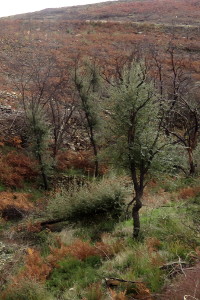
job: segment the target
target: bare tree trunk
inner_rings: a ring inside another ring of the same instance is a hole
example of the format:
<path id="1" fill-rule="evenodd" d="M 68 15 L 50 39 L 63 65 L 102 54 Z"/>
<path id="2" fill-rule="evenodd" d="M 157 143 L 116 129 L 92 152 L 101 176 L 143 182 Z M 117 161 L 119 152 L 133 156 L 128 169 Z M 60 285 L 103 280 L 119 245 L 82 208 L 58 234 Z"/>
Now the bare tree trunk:
<path id="1" fill-rule="evenodd" d="M 192 149 L 190 148 L 188 148 L 188 152 L 189 164 L 190 167 L 189 174 L 193 176 L 195 173 L 195 165 L 193 156 Z"/>
<path id="2" fill-rule="evenodd" d="M 36 156 L 38 160 L 40 168 L 41 174 L 43 181 L 45 191 L 46 190 L 48 190 L 48 181 L 46 172 L 42 156 L 41 151 L 41 145 L 42 141 L 41 140 L 41 136 L 38 136 L 37 128 L 36 123 L 35 115 L 33 113 L 33 121 L 34 133 L 36 140 Z"/>
<path id="3" fill-rule="evenodd" d="M 47 176 L 45 170 L 42 159 L 40 152 L 38 155 L 38 159 L 40 167 L 42 177 L 44 186 L 45 191 L 46 189 L 47 191 L 49 187 L 48 182 Z"/>
<path id="4" fill-rule="evenodd" d="M 140 221 L 139 210 L 140 210 L 142 206 L 142 202 L 141 200 L 142 196 L 142 192 L 141 194 L 135 196 L 134 201 L 134 205 L 132 210 L 133 226 L 133 238 L 136 239 L 138 238 L 140 231 Z"/>
<path id="5" fill-rule="evenodd" d="M 91 122 L 89 114 L 86 110 L 85 112 L 87 123 L 87 124 L 89 131 L 88 133 L 90 140 L 91 145 L 93 149 L 94 157 L 95 169 L 94 176 L 97 177 L 98 177 L 99 173 L 99 168 L 98 153 L 97 144 L 95 139 L 94 128 Z"/>
<path id="6" fill-rule="evenodd" d="M 93 150 L 95 161 L 94 160 L 95 165 L 95 169 L 94 176 L 97 177 L 98 177 L 99 173 L 99 167 L 98 154 L 97 147 L 93 134 L 91 136 L 91 142 L 93 149 Z"/>

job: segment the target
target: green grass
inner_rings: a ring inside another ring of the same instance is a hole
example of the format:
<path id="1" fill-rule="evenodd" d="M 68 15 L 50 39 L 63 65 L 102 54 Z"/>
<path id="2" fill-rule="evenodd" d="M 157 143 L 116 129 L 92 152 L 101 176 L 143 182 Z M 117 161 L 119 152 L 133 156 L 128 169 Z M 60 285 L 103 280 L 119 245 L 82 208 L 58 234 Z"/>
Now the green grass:
<path id="1" fill-rule="evenodd" d="M 192 223 L 192 217 L 187 213 L 184 205 L 180 203 L 180 204 L 176 205 L 172 204 L 172 206 L 149 209 L 146 213 L 141 215 L 142 233 L 145 236 L 156 236 L 159 240 L 167 242 L 174 242 L 178 240 L 186 244 L 196 245 L 198 239 L 195 232 L 191 229 Z"/>
<path id="2" fill-rule="evenodd" d="M 141 237 L 139 241 L 135 241 L 131 238 L 132 228 L 132 220 L 128 220 L 117 225 L 115 230 L 111 235 L 123 238 L 125 248 L 124 252 L 118 254 L 113 259 L 106 262 L 102 265 L 101 270 L 104 276 L 118 277 L 127 280 L 137 280 L 142 278 L 149 289 L 153 292 L 158 292 L 162 287 L 168 276 L 167 272 L 164 271 L 159 267 L 168 262 L 183 260 L 189 263 L 192 263 L 192 259 L 191 253 L 194 253 L 195 249 L 199 244 L 200 241 L 199 236 L 193 229 L 193 215 L 187 212 L 185 202 L 180 203 L 168 203 L 169 207 L 145 208 L 141 213 Z M 154 246 L 152 241 L 157 241 L 158 245 Z M 148 244 L 152 244 L 152 249 Z"/>
<path id="3" fill-rule="evenodd" d="M 24 280 L 20 285 L 14 286 L 13 287 L 11 291 L 11 289 L 4 295 L 3 299 L 6 300 L 56 300 L 46 288 L 43 284 L 36 282 L 33 279 L 32 281 L 28 280 Z"/>
<path id="4" fill-rule="evenodd" d="M 158 291 L 163 284 L 164 280 L 164 276 L 163 272 L 156 263 L 160 261 L 160 257 L 155 254 L 149 253 L 146 245 L 140 243 L 136 243 L 134 247 L 127 247 L 123 252 L 119 254 L 111 260 L 104 263 L 100 271 L 104 277 L 114 277 L 121 278 L 126 280 L 135 281 L 139 281 L 141 280 L 145 282 L 148 287 L 153 291 Z"/>
<path id="5" fill-rule="evenodd" d="M 58 198 L 51 200 L 54 210 L 59 203 L 59 212 L 63 209 L 62 213 L 73 213 L 77 224 L 65 229 L 67 236 L 71 231 L 71 236 L 67 243 L 70 245 L 77 237 L 83 240 L 90 240 L 100 239 L 103 232 L 108 232 L 101 240 L 110 245 L 114 241 L 118 241 L 119 247 L 114 256 L 110 256 L 102 260 L 98 256 L 88 257 L 86 260 L 82 261 L 72 257 L 68 257 L 60 261 L 57 267 L 53 269 L 46 283 L 47 289 L 54 295 L 55 299 L 69 300 L 73 299 L 78 300 L 84 299 L 91 300 L 109 299 L 107 292 L 103 287 L 101 280 L 106 277 L 113 277 L 133 281 L 140 281 L 144 282 L 145 286 L 150 289 L 151 293 L 159 293 L 165 283 L 169 281 L 169 270 L 162 270 L 161 266 L 169 262 L 183 260 L 190 264 L 193 263 L 193 255 L 200 240 L 197 230 L 199 225 L 198 216 L 200 200 L 199 194 L 186 200 L 176 199 L 176 192 L 185 187 L 192 186 L 196 186 L 198 182 L 197 178 L 188 179 L 178 178 L 176 182 L 167 177 L 164 182 L 160 180 L 159 188 L 166 189 L 168 193 L 173 193 L 174 201 L 166 203 L 166 207 L 149 205 L 143 207 L 140 212 L 141 220 L 141 232 L 140 239 L 136 241 L 132 239 L 132 232 L 133 228 L 132 219 L 115 223 L 112 218 L 103 218 L 101 214 L 99 216 L 94 213 L 100 205 L 109 209 L 110 191 L 112 188 L 109 181 L 104 185 L 105 181 L 95 182 L 95 188 L 79 190 L 66 196 L 70 198 L 65 202 L 65 194 L 58 196 L 62 196 L 62 202 Z M 56 239 L 57 233 L 50 234 L 46 231 L 35 234 L 35 244 L 39 248 L 43 256 L 47 256 L 50 252 L 50 245 L 56 246 Z M 83 213 L 84 208 L 87 216 L 92 214 L 93 222 L 89 222 L 84 226 L 80 226 L 79 220 L 80 216 L 79 212 Z M 137 291 L 137 286 L 131 285 L 130 286 L 121 284 L 118 290 L 127 290 L 127 293 L 133 294 Z M 160 190 L 152 188 L 151 192 L 154 196 L 158 194 Z M 16 300 L 12 297 L 5 300 Z M 71 208 L 72 204 L 72 212 L 66 210 Z M 112 195 L 116 196 L 115 189 Z"/>
<path id="6" fill-rule="evenodd" d="M 59 267 L 53 270 L 50 277 L 47 281 L 47 286 L 53 293 L 57 294 L 67 289 L 72 288 L 76 285 L 81 289 L 85 288 L 99 279 L 98 274 L 98 268 L 101 264 L 101 259 L 97 256 L 90 256 L 84 262 L 72 257 L 69 257 L 59 262 Z"/>

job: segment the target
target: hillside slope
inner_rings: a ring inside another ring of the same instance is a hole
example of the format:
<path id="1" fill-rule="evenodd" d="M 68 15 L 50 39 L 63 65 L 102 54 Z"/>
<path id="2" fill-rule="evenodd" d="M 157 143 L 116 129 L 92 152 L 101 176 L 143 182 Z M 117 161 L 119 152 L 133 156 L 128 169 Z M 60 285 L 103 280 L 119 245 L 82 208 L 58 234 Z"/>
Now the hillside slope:
<path id="1" fill-rule="evenodd" d="M 119 1 L 107 2 L 96 4 L 80 6 L 57 8 L 48 8 L 37 12 L 18 15 L 10 18 L 19 19 L 28 19 L 43 20 L 45 19 L 53 21 L 60 20 L 95 20 L 110 20 L 142 22 L 166 23 L 170 24 L 172 23 L 189 25 L 194 24 L 198 25 L 200 18 L 200 2 L 196 0 L 189 0 L 191 1 L 183 0 L 140 0 L 136 1 L 132 0 L 127 0 L 123 1 Z"/>

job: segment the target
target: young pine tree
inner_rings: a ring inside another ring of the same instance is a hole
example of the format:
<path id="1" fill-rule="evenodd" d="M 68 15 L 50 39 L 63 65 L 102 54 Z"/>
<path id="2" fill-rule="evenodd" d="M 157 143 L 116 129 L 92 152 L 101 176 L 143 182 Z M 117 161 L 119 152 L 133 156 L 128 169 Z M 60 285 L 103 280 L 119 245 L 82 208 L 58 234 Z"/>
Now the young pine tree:
<path id="1" fill-rule="evenodd" d="M 144 63 L 132 63 L 131 66 L 125 67 L 119 79 L 113 79 L 108 89 L 108 97 L 107 108 L 109 111 L 107 118 L 108 127 L 110 130 L 110 141 L 112 144 L 112 153 L 117 163 L 129 170 L 133 182 L 134 190 L 134 197 L 132 201 L 133 206 L 132 211 L 133 222 L 134 224 L 133 237 L 137 238 L 140 231 L 140 224 L 139 211 L 142 206 L 142 200 L 144 189 L 147 183 L 147 177 L 153 166 L 153 161 L 169 143 L 162 131 L 163 110 L 160 109 L 160 105 L 153 84 L 147 78 L 147 72 Z"/>
<path id="2" fill-rule="evenodd" d="M 48 184 L 48 180 L 47 175 L 51 166 L 51 162 L 49 150 L 49 144 L 51 137 L 50 130 L 50 126 L 47 121 L 44 113 L 41 107 L 39 106 L 31 106 L 26 112 L 27 119 L 27 123 L 29 130 L 29 141 L 34 155 L 38 161 L 39 166 L 45 190 L 47 190 L 49 186 Z"/>

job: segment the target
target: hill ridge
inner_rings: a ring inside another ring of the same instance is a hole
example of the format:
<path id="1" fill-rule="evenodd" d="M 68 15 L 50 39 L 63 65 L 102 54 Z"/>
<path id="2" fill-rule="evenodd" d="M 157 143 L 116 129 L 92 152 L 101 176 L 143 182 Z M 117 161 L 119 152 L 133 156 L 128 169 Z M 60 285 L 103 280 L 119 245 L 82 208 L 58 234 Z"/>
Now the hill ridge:
<path id="1" fill-rule="evenodd" d="M 93 4 L 66 7 L 52 8 L 47 8 L 39 11 L 11 16 L 3 19 L 20 20 L 45 20 L 52 21 L 93 20 L 127 21 L 163 24 L 179 24 L 190 25 L 194 24 L 200 26 L 200 3 L 195 0 L 188 1 L 186 0 L 165 0 L 167 1 L 159 0 L 124 0 L 120 1 L 110 1 Z"/>

